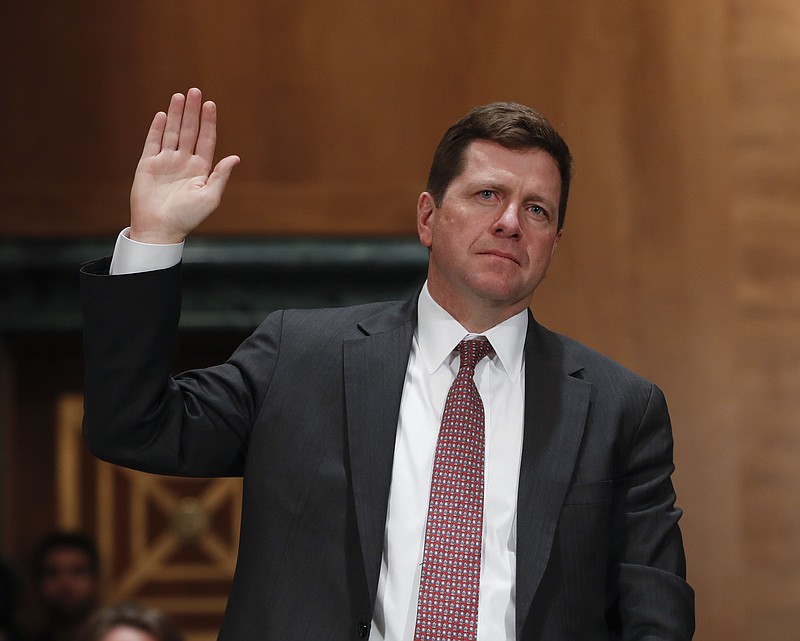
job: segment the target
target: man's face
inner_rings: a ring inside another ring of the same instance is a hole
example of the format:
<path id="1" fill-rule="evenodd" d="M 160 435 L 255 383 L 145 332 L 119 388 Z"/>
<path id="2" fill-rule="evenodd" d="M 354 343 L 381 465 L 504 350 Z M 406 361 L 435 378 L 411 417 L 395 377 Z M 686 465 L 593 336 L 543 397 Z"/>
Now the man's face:
<path id="1" fill-rule="evenodd" d="M 557 227 L 561 180 L 556 161 L 544 150 L 511 150 L 489 141 L 475 140 L 465 150 L 465 170 L 452 181 L 445 194 L 440 207 L 436 207 L 432 196 L 425 191 L 418 200 L 418 231 L 421 243 L 430 248 L 428 287 L 434 299 L 460 321 L 477 313 L 497 324 L 529 305 L 534 291 L 545 275 L 561 234 Z M 473 331 L 481 331 L 487 327 L 467 327 Z"/>
<path id="2" fill-rule="evenodd" d="M 67 620 L 79 619 L 91 612 L 95 605 L 97 594 L 97 582 L 89 557 L 81 549 L 65 548 L 54 548 L 47 553 L 42 564 L 42 574 L 39 583 L 40 595 L 47 609 L 56 617 Z"/>

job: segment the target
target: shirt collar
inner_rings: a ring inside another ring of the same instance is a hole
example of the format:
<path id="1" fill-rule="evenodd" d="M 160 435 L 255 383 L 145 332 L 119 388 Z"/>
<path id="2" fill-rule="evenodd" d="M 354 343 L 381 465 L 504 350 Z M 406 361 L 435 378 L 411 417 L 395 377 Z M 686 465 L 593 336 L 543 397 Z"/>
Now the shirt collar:
<path id="1" fill-rule="evenodd" d="M 419 295 L 417 333 L 419 348 L 428 373 L 431 374 L 444 364 L 455 348 L 465 338 L 478 336 L 469 332 L 430 296 L 426 281 Z M 482 333 L 492 344 L 496 357 L 492 357 L 506 373 L 512 381 L 517 381 L 521 372 L 528 321 L 528 310 L 523 310 L 517 314 Z"/>

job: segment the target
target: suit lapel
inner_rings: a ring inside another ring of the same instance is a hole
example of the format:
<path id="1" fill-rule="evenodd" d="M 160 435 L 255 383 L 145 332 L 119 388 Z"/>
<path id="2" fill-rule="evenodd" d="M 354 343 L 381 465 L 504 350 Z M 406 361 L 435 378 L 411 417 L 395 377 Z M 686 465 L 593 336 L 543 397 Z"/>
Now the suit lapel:
<path id="1" fill-rule="evenodd" d="M 592 385 L 571 375 L 582 369 L 579 364 L 571 363 L 561 347 L 530 317 L 526 341 L 524 430 L 517 509 L 516 627 L 518 639 L 548 562 L 562 505 L 572 477 L 583 435 Z"/>
<path id="2" fill-rule="evenodd" d="M 345 393 L 348 439 L 354 500 L 359 533 L 371 603 L 374 607 L 380 568 L 399 409 L 416 318 L 416 297 L 402 306 L 383 312 L 359 324 L 359 328 L 365 335 L 359 338 L 346 340 L 343 345 Z"/>

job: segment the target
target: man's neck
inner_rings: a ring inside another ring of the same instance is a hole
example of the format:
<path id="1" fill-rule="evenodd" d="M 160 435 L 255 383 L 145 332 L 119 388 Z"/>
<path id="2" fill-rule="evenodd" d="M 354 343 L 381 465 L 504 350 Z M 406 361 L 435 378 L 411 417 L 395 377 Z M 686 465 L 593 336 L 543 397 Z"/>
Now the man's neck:
<path id="1" fill-rule="evenodd" d="M 482 299 L 471 302 L 453 297 L 449 298 L 431 288 L 429 281 L 428 290 L 431 298 L 446 311 L 468 331 L 474 334 L 481 334 L 514 316 L 529 306 L 531 300 L 522 300 L 513 305 L 501 304 L 494 306 Z"/>

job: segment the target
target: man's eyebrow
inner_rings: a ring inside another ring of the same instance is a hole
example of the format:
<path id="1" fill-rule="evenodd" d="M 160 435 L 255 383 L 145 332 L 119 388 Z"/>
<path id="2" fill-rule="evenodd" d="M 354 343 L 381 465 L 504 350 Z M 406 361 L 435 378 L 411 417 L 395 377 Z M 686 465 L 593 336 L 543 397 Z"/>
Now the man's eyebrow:
<path id="1" fill-rule="evenodd" d="M 507 187 L 493 178 L 487 178 L 485 179 L 477 178 L 467 183 L 467 188 L 470 190 L 476 190 L 489 189 L 497 191 L 503 191 L 507 190 Z"/>

